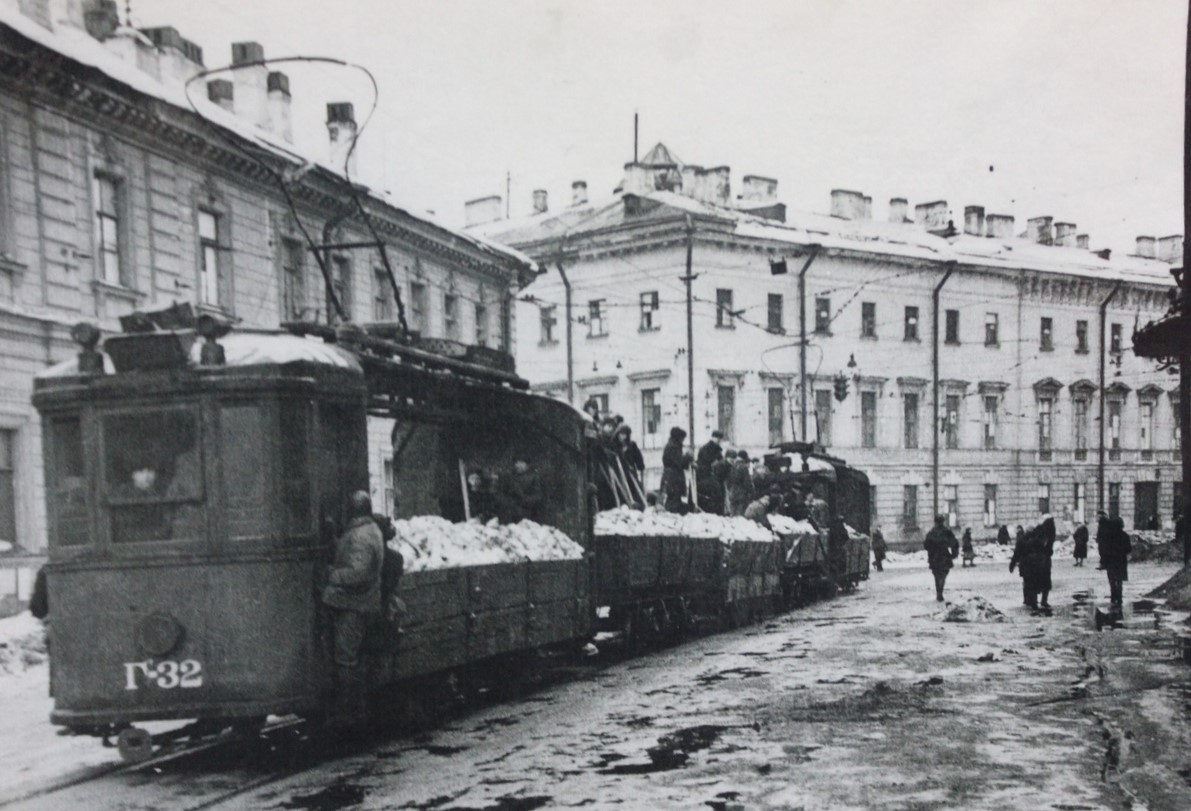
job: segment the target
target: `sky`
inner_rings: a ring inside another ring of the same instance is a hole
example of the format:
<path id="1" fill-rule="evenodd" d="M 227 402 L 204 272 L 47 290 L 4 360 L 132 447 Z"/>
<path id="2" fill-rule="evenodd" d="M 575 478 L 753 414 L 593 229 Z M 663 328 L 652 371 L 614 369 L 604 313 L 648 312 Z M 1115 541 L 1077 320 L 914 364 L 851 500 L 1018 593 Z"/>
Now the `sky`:
<path id="1" fill-rule="evenodd" d="M 593 200 L 611 193 L 633 155 L 633 115 L 640 114 L 640 154 L 661 140 L 685 163 L 731 166 L 734 194 L 746 173 L 778 178 L 778 197 L 794 210 L 827 212 L 832 188 L 852 189 L 873 197 L 873 218 L 884 219 L 891 196 L 917 203 L 946 199 L 958 225 L 966 204 L 1016 216 L 1019 232 L 1029 217 L 1048 215 L 1091 235 L 1091 246 L 1133 253 L 1135 236 L 1181 234 L 1183 106 L 1187 3 L 1176 0 L 982 0 L 978 2 L 855 0 L 650 0 L 646 2 L 563 0 L 253 0 L 131 0 L 134 24 L 173 25 L 203 48 L 207 68 L 229 64 L 232 41 L 258 40 L 269 58 L 298 54 L 336 57 L 369 68 L 379 85 L 378 105 L 359 142 L 359 179 L 418 212 L 432 211 L 445 225 L 462 226 L 464 201 L 510 190 L 511 216 L 528 214 L 533 189 L 547 189 L 552 209 L 569 204 L 572 180 L 586 180 Z M 345 68 L 286 65 L 294 98 L 295 141 L 315 156 L 326 155 L 325 102 L 354 101 L 360 120 L 371 106 L 370 85 L 362 73 Z"/>

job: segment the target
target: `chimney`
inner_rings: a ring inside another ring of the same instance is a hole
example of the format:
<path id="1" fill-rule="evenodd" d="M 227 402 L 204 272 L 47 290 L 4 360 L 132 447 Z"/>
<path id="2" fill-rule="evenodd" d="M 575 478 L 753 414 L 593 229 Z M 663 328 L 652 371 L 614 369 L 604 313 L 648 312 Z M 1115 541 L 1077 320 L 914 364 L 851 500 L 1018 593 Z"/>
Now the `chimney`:
<path id="1" fill-rule="evenodd" d="M 729 205 L 731 199 L 730 176 L 730 166 L 719 166 L 706 169 L 706 180 L 707 184 L 705 202 L 725 207 Z"/>
<path id="2" fill-rule="evenodd" d="M 949 224 L 947 202 L 943 200 L 915 205 L 915 222 L 929 231 L 945 231 Z"/>
<path id="3" fill-rule="evenodd" d="M 980 237 L 984 235 L 985 221 L 985 214 L 984 207 L 976 205 L 967 205 L 964 210 L 964 234 Z"/>
<path id="4" fill-rule="evenodd" d="M 1157 258 L 1173 265 L 1182 265 L 1183 259 L 1183 235 L 1172 235 L 1158 239 L 1157 244 Z"/>
<path id="5" fill-rule="evenodd" d="M 49 0 L 49 16 L 53 18 L 53 22 L 56 27 L 66 26 L 79 30 L 86 30 L 84 0 Z"/>
<path id="6" fill-rule="evenodd" d="M 747 202 L 766 203 L 776 202 L 778 180 L 754 175 L 745 175 L 742 179 L 742 199 Z"/>
<path id="7" fill-rule="evenodd" d="M 263 47 L 257 42 L 240 42 L 232 44 L 232 79 L 236 85 L 237 112 L 244 120 L 261 129 L 269 130 L 269 112 L 267 82 L 268 78 L 268 68 L 261 63 L 265 57 Z"/>
<path id="8" fill-rule="evenodd" d="M 339 102 L 326 104 L 327 116 L 326 124 L 329 136 L 329 165 L 337 172 L 343 172 L 352 177 L 355 177 L 355 156 L 352 147 L 357 131 L 353 104 L 349 102 Z"/>
<path id="9" fill-rule="evenodd" d="M 234 113 L 234 85 L 230 80 L 220 79 L 215 79 L 207 81 L 207 90 L 209 100 L 230 113 Z"/>
<path id="10" fill-rule="evenodd" d="M 1070 247 L 1075 244 L 1075 238 L 1076 224 L 1063 222 L 1055 224 L 1054 244 L 1058 246 Z"/>
<path id="11" fill-rule="evenodd" d="M 117 4 L 114 0 L 89 0 L 84 10 L 84 24 L 89 35 L 101 42 L 111 37 L 120 25 Z M 22 11 L 27 3 L 22 0 Z"/>
<path id="12" fill-rule="evenodd" d="M 1051 245 L 1053 242 L 1052 227 L 1053 217 L 1049 216 L 1041 216 L 1028 219 L 1026 237 L 1030 241 L 1045 245 Z"/>
<path id="13" fill-rule="evenodd" d="M 1010 215 L 988 214 L 986 217 L 986 237 L 1005 239 L 1014 237 L 1015 223 L 1015 217 Z"/>
<path id="14" fill-rule="evenodd" d="M 548 194 L 546 190 L 542 189 L 535 189 L 532 193 L 533 214 L 540 214 L 548 212 Z"/>
<path id="15" fill-rule="evenodd" d="M 644 196 L 654 191 L 652 170 L 643 164 L 630 162 L 624 165 L 625 175 L 622 184 L 623 193 Z"/>
<path id="16" fill-rule="evenodd" d="M 19 0 L 18 7 L 21 14 L 31 20 L 48 30 L 52 30 L 51 15 L 48 0 Z"/>
<path id="17" fill-rule="evenodd" d="M 1149 236 L 1138 236 L 1136 239 L 1136 255 L 1145 258 L 1156 258 L 1156 241 L 1155 237 Z"/>
<path id="18" fill-rule="evenodd" d="M 863 211 L 863 218 L 866 220 L 871 220 L 872 216 L 872 196 L 865 196 L 863 199 L 864 206 Z"/>
<path id="19" fill-rule="evenodd" d="M 168 26 L 142 29 L 142 33 L 156 46 L 159 52 L 163 76 L 171 77 L 180 82 L 184 83 L 204 68 L 202 49 L 192 42 L 182 37 L 176 28 Z"/>
<path id="20" fill-rule="evenodd" d="M 860 192 L 837 189 L 833 189 L 830 194 L 831 204 L 830 215 L 847 220 L 856 220 L 864 218 L 864 195 Z"/>
<path id="21" fill-rule="evenodd" d="M 889 204 L 889 222 L 901 224 L 907 222 L 908 202 L 905 198 L 891 198 Z"/>
<path id="22" fill-rule="evenodd" d="M 288 76 L 282 72 L 269 72 L 267 76 L 267 129 L 289 143 L 293 141 L 291 106 L 291 97 Z"/>
<path id="23" fill-rule="evenodd" d="M 684 164 L 680 171 L 680 180 L 682 187 L 681 192 L 685 195 L 691 197 L 698 197 L 698 192 L 699 176 L 704 172 L 703 167 L 692 164 Z"/>
<path id="24" fill-rule="evenodd" d="M 1085 250 L 1089 249 L 1089 234 L 1080 234 L 1075 237 L 1077 248 Z"/>
<path id="25" fill-rule="evenodd" d="M 588 201 L 587 182 L 582 180 L 577 180 L 572 183 L 572 199 L 571 206 L 585 205 Z"/>
<path id="26" fill-rule="evenodd" d="M 502 198 L 498 195 L 493 195 L 465 202 L 465 225 L 470 227 L 500 220 L 502 216 Z"/>

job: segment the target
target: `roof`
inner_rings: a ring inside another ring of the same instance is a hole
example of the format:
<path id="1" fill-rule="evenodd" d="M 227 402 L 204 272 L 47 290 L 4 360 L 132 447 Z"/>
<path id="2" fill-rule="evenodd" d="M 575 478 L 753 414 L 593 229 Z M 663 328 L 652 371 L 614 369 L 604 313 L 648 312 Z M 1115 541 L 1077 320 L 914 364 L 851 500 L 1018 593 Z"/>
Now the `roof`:
<path id="1" fill-rule="evenodd" d="M 654 191 L 641 198 L 658 204 L 637 215 L 629 215 L 623 202 L 634 195 L 616 194 L 604 199 L 556 211 L 475 226 L 471 230 L 493 240 L 526 249 L 537 243 L 584 234 L 688 214 L 711 221 L 740 238 L 763 240 L 803 247 L 815 244 L 828 249 L 868 252 L 880 255 L 940 263 L 954 261 L 963 265 L 1043 272 L 1169 286 L 1171 265 L 1159 260 L 1127 255 L 1104 259 L 1093 251 L 1071 247 L 1043 245 L 1021 237 L 980 237 L 964 234 L 948 239 L 932 234 L 914 222 L 896 223 L 874 220 L 845 219 L 825 214 L 787 210 L 785 223 L 759 216 L 733 202 L 730 206 L 714 205 L 675 191 Z"/>
<path id="2" fill-rule="evenodd" d="M 683 162 L 666 147 L 663 142 L 658 142 L 645 156 L 640 159 L 639 163 L 643 165 L 660 166 L 674 165 L 679 167 L 683 166 Z"/>
<path id="3" fill-rule="evenodd" d="M 188 100 L 183 82 L 158 79 L 119 57 L 83 30 L 65 25 L 56 25 L 52 32 L 19 12 L 15 3 L 0 3 L 0 25 L 7 26 L 20 35 L 83 66 L 91 68 L 139 93 L 191 113 L 195 112 L 205 120 L 296 166 L 313 165 L 347 182 L 342 167 L 334 167 L 274 135 L 263 130 L 209 101 L 201 83 L 194 83 Z M 462 240 L 485 252 L 499 254 L 503 259 L 526 265 L 530 269 L 536 268 L 536 263 L 520 251 L 444 225 L 423 214 L 417 214 L 391 200 L 387 195 L 365 190 L 372 200 L 404 215 Z M 358 180 L 350 180 L 359 188 Z"/>

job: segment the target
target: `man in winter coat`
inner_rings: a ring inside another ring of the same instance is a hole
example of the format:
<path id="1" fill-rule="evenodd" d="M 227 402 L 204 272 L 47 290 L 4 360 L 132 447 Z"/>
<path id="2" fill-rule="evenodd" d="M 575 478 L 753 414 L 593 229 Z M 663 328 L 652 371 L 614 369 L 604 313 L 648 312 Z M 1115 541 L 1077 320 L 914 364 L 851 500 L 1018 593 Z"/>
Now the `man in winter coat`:
<path id="1" fill-rule="evenodd" d="M 1037 553 L 1038 567 L 1038 587 L 1041 594 L 1040 606 L 1044 609 L 1049 609 L 1048 597 L 1052 586 L 1052 564 L 1053 552 L 1057 537 L 1055 522 L 1052 516 L 1046 514 L 1042 522 L 1036 529 L 1039 545 Z"/>
<path id="2" fill-rule="evenodd" d="M 697 480 L 697 495 L 700 508 L 706 513 L 721 514 L 723 510 L 723 485 L 717 481 L 713 471 L 715 467 L 723 458 L 722 441 L 723 433 L 717 430 L 712 432 L 711 439 L 700 448 L 695 461 Z"/>
<path id="3" fill-rule="evenodd" d="M 626 476 L 632 479 L 630 487 L 635 500 L 644 493 L 643 482 L 643 474 L 645 467 L 643 455 L 636 442 L 632 440 L 632 431 L 629 425 L 622 423 L 616 430 L 616 450 Z"/>
<path id="4" fill-rule="evenodd" d="M 1106 572 L 1109 584 L 1112 605 L 1118 607 L 1122 604 L 1123 594 L 1123 582 L 1128 579 L 1127 567 L 1128 557 L 1131 552 L 1131 540 L 1124 528 L 1123 520 L 1118 516 L 1110 519 L 1104 519 L 1101 524 L 1101 531 L 1098 531 L 1097 540 L 1102 567 Z"/>
<path id="5" fill-rule="evenodd" d="M 772 526 L 768 518 L 769 513 L 774 511 L 776 503 L 780 503 L 780 498 L 772 495 L 763 495 L 751 502 L 744 512 L 744 517 L 755 522 L 768 529 L 772 530 Z"/>
<path id="6" fill-rule="evenodd" d="M 879 527 L 875 527 L 872 534 L 871 546 L 874 558 L 874 566 L 877 572 L 883 571 L 883 560 L 885 559 L 887 550 L 887 544 Z"/>
<path id="7" fill-rule="evenodd" d="M 959 552 L 959 544 L 953 533 L 945 525 L 945 516 L 936 514 L 934 521 L 934 527 L 928 532 L 924 542 L 924 547 L 928 554 L 928 564 L 934 576 L 937 601 L 942 603 L 945 580 Z"/>
<path id="8" fill-rule="evenodd" d="M 749 464 L 748 454 L 743 450 L 739 451 L 731 469 L 728 473 L 725 488 L 725 515 L 742 516 L 747 508 L 754 498 L 754 489 Z"/>
<path id="9" fill-rule="evenodd" d="M 543 490 L 537 474 L 530 470 L 528 463 L 521 458 L 514 461 L 514 471 L 509 480 L 509 495 L 512 508 L 511 523 L 526 519 L 539 522 L 541 508 L 544 501 Z"/>
<path id="10" fill-rule="evenodd" d="M 1002 525 L 998 531 L 997 540 L 998 545 L 1007 546 L 1010 541 L 1010 533 L 1007 525 Z"/>
<path id="11" fill-rule="evenodd" d="M 686 483 L 683 444 L 687 435 L 685 430 L 679 427 L 671 427 L 669 440 L 663 451 L 662 458 L 663 470 L 660 488 L 664 498 L 664 507 L 669 512 L 684 513 L 688 510 L 684 501 L 687 488 Z"/>
<path id="12" fill-rule="evenodd" d="M 963 534 L 961 543 L 962 559 L 962 567 L 975 566 L 975 554 L 972 536 L 970 528 L 965 528 Z"/>
<path id="13" fill-rule="evenodd" d="M 1087 556 L 1088 550 L 1089 533 L 1086 525 L 1081 523 L 1075 529 L 1073 535 L 1074 546 L 1073 555 L 1075 561 L 1074 565 L 1078 567 L 1082 567 Z"/>
<path id="14" fill-rule="evenodd" d="M 381 530 L 374 519 L 369 495 L 363 491 L 355 491 L 348 499 L 348 526 L 335 542 L 333 562 L 327 569 L 322 601 L 330 610 L 333 630 L 333 658 L 335 669 L 336 692 L 333 724 L 344 727 L 361 726 L 366 719 L 366 693 L 360 655 L 367 627 L 381 611 L 381 580 L 384 552 Z"/>

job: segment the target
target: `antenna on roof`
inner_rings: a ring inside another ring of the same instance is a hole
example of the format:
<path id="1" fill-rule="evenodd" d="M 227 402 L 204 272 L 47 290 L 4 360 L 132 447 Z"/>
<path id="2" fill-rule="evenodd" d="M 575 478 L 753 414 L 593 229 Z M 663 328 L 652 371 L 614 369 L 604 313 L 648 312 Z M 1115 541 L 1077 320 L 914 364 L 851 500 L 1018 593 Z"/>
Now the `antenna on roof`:
<path id="1" fill-rule="evenodd" d="M 633 149 L 633 162 L 637 164 L 638 158 L 638 125 L 639 119 L 638 114 L 635 110 L 634 115 Z"/>
<path id="2" fill-rule="evenodd" d="M 505 197 L 506 209 L 506 221 L 510 218 L 511 181 L 511 171 L 506 171 L 506 193 Z"/>

